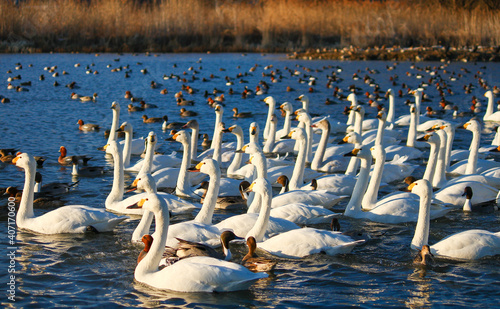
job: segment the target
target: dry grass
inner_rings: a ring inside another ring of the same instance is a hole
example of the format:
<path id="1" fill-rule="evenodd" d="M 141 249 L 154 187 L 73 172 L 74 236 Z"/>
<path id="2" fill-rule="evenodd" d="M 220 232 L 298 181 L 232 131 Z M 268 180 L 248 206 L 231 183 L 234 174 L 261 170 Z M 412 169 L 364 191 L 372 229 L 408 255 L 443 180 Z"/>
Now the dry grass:
<path id="1" fill-rule="evenodd" d="M 144 2 L 129 0 L 33 0 L 21 1 L 17 7 L 8 0 L 0 0 L 0 51 L 8 52 L 31 51 L 121 51 L 125 52 L 144 51 L 294 51 L 307 48 L 356 46 L 367 47 L 386 45 L 417 46 L 430 46 L 439 44 L 447 46 L 500 45 L 500 11 L 489 9 L 481 5 L 465 9 L 455 6 L 443 6 L 433 1 L 357 1 L 339 0 L 335 1 L 275 0 L 248 1 L 170 0 Z"/>

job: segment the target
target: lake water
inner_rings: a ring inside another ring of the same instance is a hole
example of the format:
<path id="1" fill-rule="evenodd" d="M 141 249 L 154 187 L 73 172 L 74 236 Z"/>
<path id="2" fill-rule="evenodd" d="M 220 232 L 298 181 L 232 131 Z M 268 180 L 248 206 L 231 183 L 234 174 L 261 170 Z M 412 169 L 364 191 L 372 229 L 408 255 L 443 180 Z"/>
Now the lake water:
<path id="1" fill-rule="evenodd" d="M 312 113 L 331 116 L 338 121 L 345 121 L 348 117 L 341 113 L 348 102 L 332 97 L 333 89 L 326 87 L 328 76 L 335 72 L 340 79 L 335 84 L 347 94 L 349 85 L 357 85 L 359 101 L 367 102 L 364 93 L 374 88 L 362 81 L 365 75 L 371 76 L 384 92 L 391 87 L 397 91 L 404 82 L 414 89 L 423 81 L 428 82 L 432 71 L 437 70 L 454 93 L 445 98 L 463 110 L 468 110 L 473 94 L 483 103 L 482 110 L 486 109 L 485 90 L 479 87 L 475 74 L 480 71 L 481 77 L 491 86 L 500 84 L 500 63 L 431 63 L 355 62 L 288 60 L 285 55 L 235 54 L 160 54 L 156 55 L 108 54 L 16 54 L 0 56 L 0 94 L 11 99 L 9 104 L 0 104 L 0 148 L 18 148 L 22 151 L 48 158 L 41 171 L 45 182 L 71 182 L 71 168 L 57 164 L 59 146 L 65 146 L 71 154 L 86 154 L 92 156 L 91 165 L 110 165 L 103 153 L 96 149 L 106 143 L 103 132 L 81 133 L 76 124 L 78 119 L 110 128 L 112 116 L 110 106 L 114 100 L 121 104 L 120 122 L 129 121 L 134 127 L 135 137 L 144 136 L 153 130 L 162 142 L 161 152 L 179 151 L 179 143 L 162 141 L 170 135 L 161 130 L 161 124 L 143 124 L 140 116 L 159 117 L 168 114 L 170 121 L 188 121 L 180 117 L 174 96 L 184 83 L 197 90 L 196 94 L 184 96 L 196 104 L 185 108 L 197 111 L 202 133 L 212 135 L 215 115 L 203 95 L 206 90 L 211 93 L 215 87 L 226 92 L 224 120 L 227 127 L 236 123 L 243 126 L 247 142 L 249 123 L 257 121 L 263 129 L 268 107 L 260 100 L 266 96 L 253 96 L 243 99 L 240 94 L 246 85 L 253 91 L 261 79 L 271 85 L 268 94 L 274 96 L 278 104 L 289 101 L 298 109 L 299 103 L 293 100 L 301 94 L 309 95 Z M 411 264 L 415 253 L 409 249 L 415 224 L 382 224 L 347 218 L 339 219 L 343 230 L 364 230 L 373 237 L 364 244 L 357 247 L 349 254 L 335 256 L 315 255 L 298 260 L 278 259 L 278 266 L 268 279 L 258 281 L 250 290 L 230 293 L 179 293 L 155 290 L 134 281 L 134 269 L 141 246 L 130 243 L 131 233 L 138 221 L 134 218 L 118 226 L 113 233 L 90 235 L 39 235 L 24 231 L 16 232 L 15 303 L 7 298 L 9 256 L 7 217 L 3 214 L 1 224 L 2 250 L 0 266 L 2 288 L 1 299 L 2 306 L 31 308 L 68 307 L 201 307 L 255 307 L 260 308 L 367 307 L 498 307 L 500 284 L 500 256 L 469 262 L 438 260 L 437 267 L 423 268 Z M 466 229 L 480 228 L 498 232 L 500 214 L 466 214 L 458 209 L 443 218 L 432 221 L 429 243 L 435 243 L 447 235 Z M 81 204 L 104 208 L 104 201 L 111 188 L 112 172 L 101 178 L 83 178 L 63 199 L 69 204 Z M 0 169 L 0 187 L 23 186 L 25 172 L 11 164 Z M 127 90 L 160 108 L 128 114 L 124 95 Z M 472 133 L 458 129 L 454 148 L 468 149 Z M 25 93 L 7 89 L 7 77 L 21 75 L 22 79 L 12 81 L 14 85 L 31 81 Z M 425 91 L 431 101 L 422 103 L 439 110 L 439 98 L 435 85 L 430 85 Z M 96 102 L 81 103 L 70 98 L 70 92 L 86 95 L 99 94 Z M 232 119 L 230 110 L 237 106 L 241 112 L 253 112 L 254 118 Z M 490 144 L 495 132 L 489 124 L 483 131 L 481 145 Z M 403 102 L 411 96 L 397 99 L 396 116 L 408 114 L 408 108 Z M 402 183 L 394 183 L 380 189 L 379 197 L 402 187 Z M 413 175 L 419 179 L 425 170 L 424 159 L 411 162 L 419 165 Z M 269 73 L 280 69 L 282 77 L 279 83 L 271 83 Z M 307 92 L 310 86 L 299 79 L 308 81 L 310 76 L 317 77 L 312 93 Z M 217 211 L 214 217 L 215 223 L 232 214 Z M 375 118 L 376 109 L 366 106 L 366 118 Z M 236 245 L 234 249 L 237 258 L 246 252 L 245 247 Z M 162 78 L 171 74 L 186 78 L 186 82 Z M 59 76 L 55 77 L 43 68 L 55 66 Z M 343 201 L 333 209 L 341 213 L 347 202 Z M 79 89 L 70 89 L 64 86 L 75 80 Z M 471 93 L 465 94 L 463 85 L 474 85 Z M 226 86 L 225 76 L 233 78 L 234 85 Z M 161 84 L 155 90 L 150 87 L 151 80 Z M 174 218 L 174 222 L 189 219 L 190 215 Z M 399 77 L 395 87 L 389 79 L 395 75 Z M 129 67 L 118 72 L 110 72 L 114 67 Z M 338 104 L 324 105 L 327 97 Z M 470 118 L 457 118 L 457 122 L 464 123 Z M 354 72 L 361 76 L 359 80 L 352 80 Z M 234 136 L 225 136 L 223 140 L 232 141 Z M 227 94 L 231 86 L 236 94 Z M 168 95 L 159 94 L 166 87 Z M 296 91 L 286 92 L 287 85 Z M 38 215 L 46 210 L 34 210 Z M 279 116 L 279 126 L 284 122 Z M 45 80 L 38 80 L 43 73 Z"/>

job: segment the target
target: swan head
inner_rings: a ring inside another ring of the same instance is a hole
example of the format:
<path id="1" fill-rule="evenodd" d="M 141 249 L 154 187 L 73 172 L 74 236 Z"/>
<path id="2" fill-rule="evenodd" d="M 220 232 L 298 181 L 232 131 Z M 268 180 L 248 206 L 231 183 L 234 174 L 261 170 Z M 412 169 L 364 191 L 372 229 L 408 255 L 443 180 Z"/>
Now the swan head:
<path id="1" fill-rule="evenodd" d="M 355 148 L 350 152 L 343 155 L 345 156 L 355 156 L 360 158 L 371 159 L 371 151 L 369 147 L 363 147 L 359 148 Z"/>
<path id="2" fill-rule="evenodd" d="M 194 172 L 200 172 L 206 174 L 212 174 L 216 173 L 219 169 L 219 165 L 217 161 L 211 158 L 207 158 L 202 161 L 195 166 L 194 168 L 190 168 L 189 171 Z"/>
<path id="3" fill-rule="evenodd" d="M 18 167 L 25 169 L 29 168 L 34 169 L 36 166 L 36 162 L 34 158 L 30 155 L 26 153 L 19 153 L 12 161 L 12 163 L 16 165 Z"/>
<path id="4" fill-rule="evenodd" d="M 264 98 L 264 100 L 263 100 L 266 104 L 272 106 L 270 107 L 274 107 L 276 105 L 276 101 L 275 100 L 272 96 L 267 96 L 269 97 Z"/>
<path id="5" fill-rule="evenodd" d="M 119 129 L 118 128 L 117 133 L 118 131 L 122 131 L 130 133 L 133 132 L 133 128 L 131 124 L 127 122 L 123 122 Z"/>
<path id="6" fill-rule="evenodd" d="M 126 207 L 129 209 L 144 209 L 150 211 L 154 213 L 158 213 L 162 211 L 162 210 L 168 213 L 168 207 L 165 201 L 161 198 L 155 193 L 149 193 L 146 198 L 141 199 L 140 201 L 133 205 Z M 168 215 L 165 223 L 168 224 Z"/>
<path id="7" fill-rule="evenodd" d="M 260 194 L 265 194 L 263 193 L 271 194 L 272 190 L 271 184 L 270 183 L 267 179 L 263 178 L 256 178 L 250 185 L 247 189 L 246 192 L 254 192 Z"/>
<path id="8" fill-rule="evenodd" d="M 343 144 L 348 143 L 357 144 L 361 143 L 362 140 L 360 134 L 355 132 L 351 132 L 347 134 L 338 144 Z"/>
<path id="9" fill-rule="evenodd" d="M 294 129 L 290 131 L 290 132 L 287 136 L 290 138 L 297 140 L 307 139 L 306 138 L 306 134 L 304 130 L 305 129 L 299 128 L 298 127 Z"/>
<path id="10" fill-rule="evenodd" d="M 184 125 L 181 127 L 184 129 L 188 129 L 186 128 L 193 129 L 199 129 L 199 122 L 198 124 L 197 120 L 194 119 L 189 121 Z M 165 115 L 164 117 L 166 117 Z"/>
<path id="11" fill-rule="evenodd" d="M 289 112 L 292 113 L 293 111 L 293 107 L 291 103 L 287 102 L 286 102 L 282 104 L 280 104 L 282 105 L 278 108 L 285 112 Z"/>
<path id="12" fill-rule="evenodd" d="M 118 152 L 118 143 L 115 141 L 111 141 L 110 143 L 106 144 L 103 148 L 106 153 L 110 154 L 114 154 Z"/>
<path id="13" fill-rule="evenodd" d="M 250 125 L 249 131 L 250 135 L 258 135 L 259 133 L 259 127 L 258 123 L 254 122 L 253 121 Z"/>
<path id="14" fill-rule="evenodd" d="M 474 119 L 472 119 L 463 125 L 463 129 L 464 128 L 470 131 L 479 131 L 480 133 L 481 126 L 478 120 Z"/>
<path id="15" fill-rule="evenodd" d="M 386 113 L 385 113 L 384 109 L 383 109 L 379 111 L 377 115 L 377 119 L 381 120 L 382 121 L 386 121 L 387 117 Z"/>
<path id="16" fill-rule="evenodd" d="M 316 123 L 311 124 L 311 127 L 316 128 L 318 128 L 324 130 L 330 130 L 331 128 L 330 122 L 325 118 L 321 120 L 316 122 Z"/>
<path id="17" fill-rule="evenodd" d="M 172 139 L 178 142 L 183 143 L 189 143 L 190 141 L 190 135 L 187 131 L 181 130 L 182 131 L 177 131 L 172 137 Z"/>
<path id="18" fill-rule="evenodd" d="M 214 109 L 215 109 L 216 114 L 219 113 L 222 115 L 223 111 L 223 109 L 222 105 L 218 104 L 216 104 Z"/>
<path id="19" fill-rule="evenodd" d="M 150 173 L 145 173 L 147 174 L 140 174 L 128 188 L 128 192 L 139 190 L 149 192 L 156 192 L 157 188 L 156 187 L 156 183 L 154 179 Z"/>
<path id="20" fill-rule="evenodd" d="M 347 100 L 350 101 L 352 106 L 356 106 L 357 104 L 357 98 L 355 93 L 351 93 L 347 96 Z"/>
<path id="21" fill-rule="evenodd" d="M 120 106 L 118 102 L 114 101 L 111 106 L 111 110 L 112 109 L 117 112 L 121 111 L 120 110 Z"/>
<path id="22" fill-rule="evenodd" d="M 490 90 L 489 90 L 485 92 L 484 97 L 487 97 L 489 99 L 493 99 L 493 92 Z"/>
<path id="23" fill-rule="evenodd" d="M 394 92 L 391 88 L 387 90 L 385 95 L 386 97 L 393 96 L 394 96 Z"/>
<path id="24" fill-rule="evenodd" d="M 420 197 L 429 195 L 432 191 L 432 187 L 429 181 L 425 179 L 420 179 L 415 181 L 408 186 L 408 191 L 409 191 L 420 196 Z"/>
<path id="25" fill-rule="evenodd" d="M 417 139 L 417 141 L 422 141 L 426 142 L 430 144 L 438 144 L 440 143 L 440 139 L 439 135 L 430 133 L 429 133 Z"/>

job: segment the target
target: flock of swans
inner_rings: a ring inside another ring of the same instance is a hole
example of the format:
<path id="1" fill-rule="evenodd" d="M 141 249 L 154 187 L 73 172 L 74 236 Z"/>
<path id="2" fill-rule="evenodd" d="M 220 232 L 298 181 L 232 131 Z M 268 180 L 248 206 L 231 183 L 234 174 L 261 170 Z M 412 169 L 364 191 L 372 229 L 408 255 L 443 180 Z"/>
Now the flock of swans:
<path id="1" fill-rule="evenodd" d="M 113 117 L 109 137 L 103 150 L 113 163 L 113 185 L 104 203 L 105 209 L 81 205 L 66 205 L 38 215 L 33 210 L 37 162 L 32 154 L 18 153 L 11 163 L 25 170 L 25 181 L 16 218 L 17 228 L 41 234 L 109 232 L 130 216 L 141 216 L 130 238 L 132 242 L 145 244 L 134 273 L 134 280 L 156 288 L 185 292 L 218 292 L 248 289 L 255 281 L 268 276 L 264 271 L 272 270 L 280 258 L 298 259 L 318 253 L 333 255 L 349 253 L 367 241 L 333 230 L 318 229 L 311 226 L 336 220 L 343 216 L 387 224 L 416 223 L 414 236 L 410 246 L 419 252 L 417 263 L 428 264 L 434 258 L 473 260 L 500 254 L 500 232 L 470 229 L 449 236 L 434 244 L 428 243 L 431 220 L 445 216 L 452 211 L 496 211 L 500 198 L 499 162 L 482 158 L 485 154 L 498 150 L 499 142 L 491 147 L 480 147 L 482 121 L 474 117 L 463 125 L 447 120 L 421 116 L 423 92 L 420 88 L 411 91 L 414 101 L 408 107 L 409 115 L 395 116 L 396 93 L 388 89 L 388 109 L 380 109 L 375 119 L 365 119 L 366 105 L 359 103 L 356 92 L 351 92 L 346 98 L 350 103 L 347 123 L 333 117 L 313 116 L 307 94 L 299 96 L 302 107 L 294 111 L 292 104 L 285 102 L 279 106 L 272 95 L 262 100 L 269 106 L 266 123 L 252 122 L 248 129 L 249 142 L 244 142 L 244 128 L 237 124 L 227 127 L 223 121 L 224 105 L 214 105 L 215 122 L 210 149 L 198 154 L 199 124 L 193 118 L 171 133 L 170 143 L 179 143 L 182 148 L 182 159 L 175 154 L 157 154 L 158 138 L 154 131 L 146 137 L 134 139 L 132 125 L 126 122 L 119 124 L 120 105 L 117 101 L 110 104 Z M 233 262 L 227 232 L 232 231 L 231 240 L 244 239 L 250 250 L 243 264 Z M 78 164 L 85 158 L 68 158 L 62 149 L 60 163 L 73 164 L 72 175 L 99 177 L 103 171 L 88 171 Z M 452 149 L 455 132 L 459 127 L 473 133 L 469 150 Z M 493 112 L 493 93 L 489 89 L 486 93 L 488 104 L 483 122 L 500 122 L 500 112 Z M 247 212 L 233 215 L 219 222 L 213 220 L 215 209 L 230 209 L 243 206 Z M 408 190 L 379 196 L 380 187 L 406 180 L 409 185 Z M 194 219 L 170 225 L 170 216 L 195 212 Z M 427 163 L 422 179 L 413 179 L 417 159 Z M 200 196 L 199 184 L 208 177 L 208 183 L 202 204 L 191 202 Z M 333 133 L 345 135 L 340 144 L 331 143 Z M 277 108 L 285 117 L 283 128 L 278 128 Z M 136 178 L 130 186 L 125 185 L 125 173 L 130 173 Z M 343 201 L 347 204 L 342 214 L 331 209 Z M 223 257 L 208 253 L 221 246 L 224 252 Z M 257 259 L 255 251 L 265 252 L 268 259 Z M 118 141 L 117 131 L 124 131 L 124 141 Z M 408 135 L 404 137 L 400 128 L 408 125 Z M 143 153 L 143 159 L 133 162 L 132 157 Z M 223 135 L 226 140 L 235 137 L 236 142 L 223 142 Z M 125 198 L 126 189 L 135 193 Z M 179 255 L 185 249 L 191 253 Z M 299 121 L 294 127 L 292 120 Z"/>

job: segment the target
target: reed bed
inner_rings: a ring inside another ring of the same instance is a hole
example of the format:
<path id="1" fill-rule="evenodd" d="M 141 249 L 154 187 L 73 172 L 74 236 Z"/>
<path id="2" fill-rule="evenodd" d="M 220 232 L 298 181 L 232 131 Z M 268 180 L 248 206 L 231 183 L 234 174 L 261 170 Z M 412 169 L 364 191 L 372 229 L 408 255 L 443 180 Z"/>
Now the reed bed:
<path id="1" fill-rule="evenodd" d="M 362 48 L 386 45 L 391 46 L 495 46 L 500 45 L 500 11 L 485 4 L 466 7 L 458 5 L 456 1 L 382 1 L 357 1 L 339 0 L 333 1 L 279 0 L 227 1 L 219 0 L 163 0 L 151 1 L 117 0 L 26 0 L 14 5 L 12 1 L 0 0 L 0 52 L 7 52 L 146 52 L 244 51 L 263 52 L 289 52 L 317 48 L 339 48 L 352 45 Z"/>

